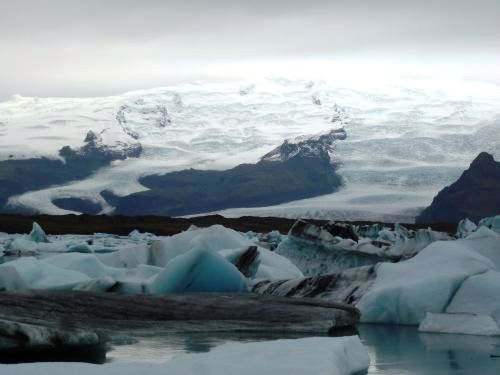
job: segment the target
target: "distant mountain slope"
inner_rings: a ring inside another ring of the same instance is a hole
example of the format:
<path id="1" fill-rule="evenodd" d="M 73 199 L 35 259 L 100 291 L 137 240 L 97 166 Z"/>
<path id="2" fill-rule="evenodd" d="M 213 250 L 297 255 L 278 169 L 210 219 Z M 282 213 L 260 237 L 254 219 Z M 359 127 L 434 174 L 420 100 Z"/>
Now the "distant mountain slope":
<path id="1" fill-rule="evenodd" d="M 46 157 L 25 159 L 0 161 L 0 211 L 7 212 L 19 211 L 19 209 L 7 206 L 8 199 L 12 196 L 20 194 L 25 192 L 84 178 L 96 170 L 109 164 L 114 160 L 122 160 L 128 157 L 139 157 L 142 150 L 140 143 L 115 145 L 111 146 L 103 144 L 100 134 L 89 131 L 86 137 L 84 146 L 78 149 L 73 149 L 67 145 L 59 150 L 60 159 L 51 159 Z"/>
<path id="2" fill-rule="evenodd" d="M 465 217 L 477 222 L 482 218 L 493 216 L 500 214 L 500 162 L 496 162 L 491 154 L 483 152 L 477 156 L 468 169 L 461 176 L 456 182 L 440 191 L 433 201 L 431 205 L 422 212 L 416 219 L 416 223 L 458 222 Z"/>
<path id="3" fill-rule="evenodd" d="M 206 171 L 192 169 L 141 178 L 140 182 L 151 190 L 133 194 L 120 198 L 106 191 L 102 195 L 116 208 L 114 213 L 125 215 L 151 215 L 176 216 L 200 213 L 233 207 L 251 207 L 275 204 L 334 192 L 341 184 L 341 178 L 336 174 L 334 165 L 331 164 L 330 154 L 333 150 L 334 141 L 347 138 L 344 129 L 337 129 L 324 134 L 306 139 L 302 138 L 292 141 L 286 141 L 280 146 L 266 155 L 257 164 L 242 164 L 226 171 Z"/>

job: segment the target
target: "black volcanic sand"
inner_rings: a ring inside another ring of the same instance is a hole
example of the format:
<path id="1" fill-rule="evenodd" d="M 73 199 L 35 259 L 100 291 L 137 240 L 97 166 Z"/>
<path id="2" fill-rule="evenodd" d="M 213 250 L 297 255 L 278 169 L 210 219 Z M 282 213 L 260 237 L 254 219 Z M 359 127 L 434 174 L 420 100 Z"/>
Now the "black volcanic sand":
<path id="1" fill-rule="evenodd" d="M 252 231 L 262 233 L 266 233 L 276 229 L 285 235 L 296 220 L 276 217 L 257 217 L 247 216 L 236 218 L 228 218 L 218 215 L 201 216 L 190 218 L 175 218 L 155 216 L 117 216 L 95 215 L 63 215 L 59 216 L 47 215 L 26 216 L 22 215 L 5 215 L 0 215 L 0 232 L 15 233 L 30 233 L 33 221 L 37 221 L 48 234 L 92 234 L 100 232 L 121 235 L 127 235 L 135 229 L 144 232 L 149 232 L 158 235 L 172 235 L 187 230 L 192 224 L 202 228 L 217 224 L 243 232 Z M 417 229 L 430 227 L 435 230 L 451 233 L 456 233 L 456 223 L 436 223 L 431 225 L 421 224 L 402 224 L 408 229 Z M 306 220 L 319 225 L 327 224 L 327 220 Z M 359 225 L 373 224 L 373 222 L 356 221 L 348 223 Z M 394 223 L 385 223 L 389 227 L 393 227 Z"/>

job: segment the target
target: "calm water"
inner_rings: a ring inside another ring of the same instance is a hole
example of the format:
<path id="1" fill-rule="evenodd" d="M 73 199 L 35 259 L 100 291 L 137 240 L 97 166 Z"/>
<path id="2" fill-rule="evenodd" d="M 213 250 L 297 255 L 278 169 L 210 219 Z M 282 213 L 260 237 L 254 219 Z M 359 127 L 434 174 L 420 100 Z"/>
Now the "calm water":
<path id="1" fill-rule="evenodd" d="M 415 327 L 403 327 L 372 325 L 362 325 L 358 327 L 361 339 L 369 351 L 372 362 L 368 374 L 401 375 L 442 375 L 446 374 L 495 375 L 500 375 L 500 359 L 494 356 L 500 356 L 500 338 L 492 338 L 473 336 L 426 334 L 419 334 Z M 212 348 L 227 342 L 258 341 L 285 338 L 296 338 L 300 336 L 240 334 L 231 334 L 211 335 L 199 334 L 194 334 L 141 338 L 136 344 L 118 346 L 108 353 L 107 357 L 109 362 L 164 362 L 181 353 L 194 352 L 207 352 Z"/>

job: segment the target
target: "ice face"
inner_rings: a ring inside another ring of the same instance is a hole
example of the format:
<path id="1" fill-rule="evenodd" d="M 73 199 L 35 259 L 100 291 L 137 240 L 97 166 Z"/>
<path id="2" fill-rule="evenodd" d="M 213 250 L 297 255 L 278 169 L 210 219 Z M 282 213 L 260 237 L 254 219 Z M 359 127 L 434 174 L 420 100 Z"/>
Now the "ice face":
<path id="1" fill-rule="evenodd" d="M 197 250 L 195 249 L 174 258 L 167 264 L 162 272 L 158 274 L 147 290 L 151 293 L 157 294 L 174 293 L 207 292 L 232 292 L 236 293 L 247 292 L 248 288 L 244 276 L 240 273 L 236 267 L 221 256 L 214 252 L 209 250 Z"/>
<path id="2" fill-rule="evenodd" d="M 500 283 L 500 272 L 494 271 L 488 271 L 488 272 L 470 277 L 462 284 L 460 288 L 454 296 L 446 310 L 447 313 L 461 313 L 483 315 L 492 317 L 500 327 L 500 293 L 498 292 Z"/>

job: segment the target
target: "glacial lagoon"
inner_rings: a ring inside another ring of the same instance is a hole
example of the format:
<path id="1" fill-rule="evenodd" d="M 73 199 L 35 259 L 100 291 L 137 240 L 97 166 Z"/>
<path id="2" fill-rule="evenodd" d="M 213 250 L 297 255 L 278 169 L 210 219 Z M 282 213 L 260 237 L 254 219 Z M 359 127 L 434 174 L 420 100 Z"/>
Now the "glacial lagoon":
<path id="1" fill-rule="evenodd" d="M 500 337 L 487 337 L 464 335 L 436 334 L 427 334 L 419 333 L 416 327 L 362 324 L 357 327 L 361 340 L 369 352 L 371 363 L 367 375 L 443 375 L 447 374 L 466 375 L 498 375 L 500 371 Z M 125 345 L 115 346 L 107 355 L 107 362 L 150 362 L 159 363 L 168 361 L 180 354 L 186 353 L 207 352 L 215 347 L 228 342 L 245 342 L 304 337 L 297 335 L 272 335 L 236 333 L 212 334 L 194 333 L 188 334 L 139 338 L 137 342 Z"/>

